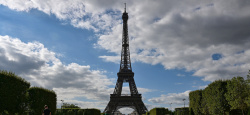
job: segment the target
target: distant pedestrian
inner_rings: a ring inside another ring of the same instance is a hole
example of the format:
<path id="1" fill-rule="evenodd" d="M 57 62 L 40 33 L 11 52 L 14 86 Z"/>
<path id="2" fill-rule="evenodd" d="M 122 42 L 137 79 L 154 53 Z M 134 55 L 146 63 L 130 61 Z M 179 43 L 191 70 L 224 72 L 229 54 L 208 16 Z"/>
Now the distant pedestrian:
<path id="1" fill-rule="evenodd" d="M 45 108 L 42 115 L 51 115 L 51 111 L 49 110 L 47 105 L 45 105 L 44 108 Z"/>

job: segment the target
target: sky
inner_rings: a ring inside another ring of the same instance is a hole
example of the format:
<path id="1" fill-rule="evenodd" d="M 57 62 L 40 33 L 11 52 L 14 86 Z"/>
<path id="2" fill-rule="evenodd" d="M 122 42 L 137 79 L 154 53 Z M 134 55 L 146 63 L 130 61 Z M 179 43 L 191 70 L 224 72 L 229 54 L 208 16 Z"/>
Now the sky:
<path id="1" fill-rule="evenodd" d="M 132 62 L 132 69 L 135 74 L 134 78 L 139 92 L 142 94 L 142 99 L 148 109 L 149 110 L 155 107 L 165 107 L 171 109 L 178 107 L 188 106 L 188 98 L 189 92 L 194 90 L 203 89 L 210 83 L 216 80 L 222 79 L 223 80 L 238 76 L 246 77 L 250 66 L 250 0 L 152 0 L 53 0 L 0 0 L 0 69 L 14 72 L 19 76 L 30 82 L 32 86 L 36 86 L 54 90 L 57 95 L 57 107 L 60 108 L 62 104 L 62 100 L 67 103 L 74 104 L 82 108 L 97 108 L 103 111 L 109 101 L 110 96 L 113 92 L 115 87 L 121 54 L 122 26 L 123 22 L 121 17 L 124 10 L 124 3 L 127 2 L 127 10 L 129 17 L 128 24 L 128 28 L 130 47 L 130 54 Z M 129 93 L 128 83 L 123 84 L 123 94 Z M 127 113 L 133 110 L 124 108 L 119 111 Z"/>

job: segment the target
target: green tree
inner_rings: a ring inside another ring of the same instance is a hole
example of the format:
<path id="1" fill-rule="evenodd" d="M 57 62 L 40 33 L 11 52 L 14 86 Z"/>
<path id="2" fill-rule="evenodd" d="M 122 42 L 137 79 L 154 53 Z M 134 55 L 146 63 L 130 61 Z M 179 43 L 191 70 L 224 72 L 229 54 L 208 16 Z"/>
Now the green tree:
<path id="1" fill-rule="evenodd" d="M 3 113 L 4 111 L 8 111 L 8 113 L 13 114 L 17 113 L 22 114 L 24 113 L 28 106 L 28 101 L 27 97 L 28 97 L 27 93 L 27 89 L 30 87 L 30 83 L 26 81 L 20 77 L 11 72 L 3 71 L 0 70 L 0 113 Z"/>
<path id="2" fill-rule="evenodd" d="M 230 111 L 230 106 L 227 101 L 225 97 L 225 95 L 227 91 L 227 82 L 229 81 L 225 81 L 219 80 L 217 81 L 215 81 L 208 85 L 209 86 L 204 89 L 204 94 L 205 94 L 204 98 L 206 98 L 206 102 L 208 107 L 209 107 L 209 113 L 212 114 L 225 114 L 223 115 L 227 114 L 225 113 Z"/>
<path id="3" fill-rule="evenodd" d="M 247 76 L 246 84 L 247 82 L 247 91 L 248 95 L 247 93 L 248 96 L 246 100 L 246 102 L 249 108 L 249 114 L 250 112 L 250 69 Z"/>
<path id="4" fill-rule="evenodd" d="M 81 108 L 76 105 L 74 104 L 63 103 L 62 108 L 76 108 L 80 109 Z"/>
<path id="5" fill-rule="evenodd" d="M 192 112 L 197 115 L 200 115 L 202 112 L 202 107 L 201 109 L 202 101 L 202 90 L 195 90 L 197 91 L 193 91 L 189 93 L 189 108 L 191 113 L 189 114 L 192 114 Z"/>
<path id="6" fill-rule="evenodd" d="M 239 77 L 235 77 L 230 80 L 227 85 L 227 89 L 228 91 L 225 95 L 227 100 L 231 106 L 231 110 L 234 109 L 240 109 L 242 110 L 242 114 L 244 115 L 244 111 L 246 111 L 248 107 L 247 108 L 247 103 L 249 96 L 249 86 L 247 82 L 248 81 L 243 79 L 245 78 L 237 76 Z"/>

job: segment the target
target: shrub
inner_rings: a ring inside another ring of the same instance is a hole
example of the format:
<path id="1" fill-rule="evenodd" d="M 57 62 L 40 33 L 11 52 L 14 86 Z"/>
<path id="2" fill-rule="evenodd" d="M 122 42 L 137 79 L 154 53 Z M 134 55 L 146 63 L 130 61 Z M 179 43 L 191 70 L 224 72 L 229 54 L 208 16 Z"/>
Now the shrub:
<path id="1" fill-rule="evenodd" d="M 30 86 L 30 83 L 26 81 L 20 77 L 11 72 L 3 71 L 0 70 L 0 109 L 0 113 L 3 113 L 4 111 L 8 111 L 8 113 L 12 114 L 16 113 L 23 114 L 27 108 L 28 106 L 28 99 L 27 90 Z"/>
<path id="2" fill-rule="evenodd" d="M 34 114 L 38 115 L 36 114 L 41 114 L 44 109 L 44 105 L 48 105 L 49 109 L 51 110 L 52 114 L 54 114 L 56 110 L 56 102 L 57 98 L 56 97 L 56 93 L 54 91 L 38 87 L 33 87 L 28 90 L 29 94 L 29 100 L 30 108 L 34 113 Z"/>

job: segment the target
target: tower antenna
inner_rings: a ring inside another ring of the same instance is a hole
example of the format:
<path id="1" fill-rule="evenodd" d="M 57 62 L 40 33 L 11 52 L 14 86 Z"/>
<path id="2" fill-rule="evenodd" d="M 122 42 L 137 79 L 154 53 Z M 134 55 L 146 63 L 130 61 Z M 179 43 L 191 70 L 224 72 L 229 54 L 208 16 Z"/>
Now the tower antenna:
<path id="1" fill-rule="evenodd" d="M 125 9 L 124 7 L 126 13 L 126 3 L 124 3 L 125 5 Z"/>

